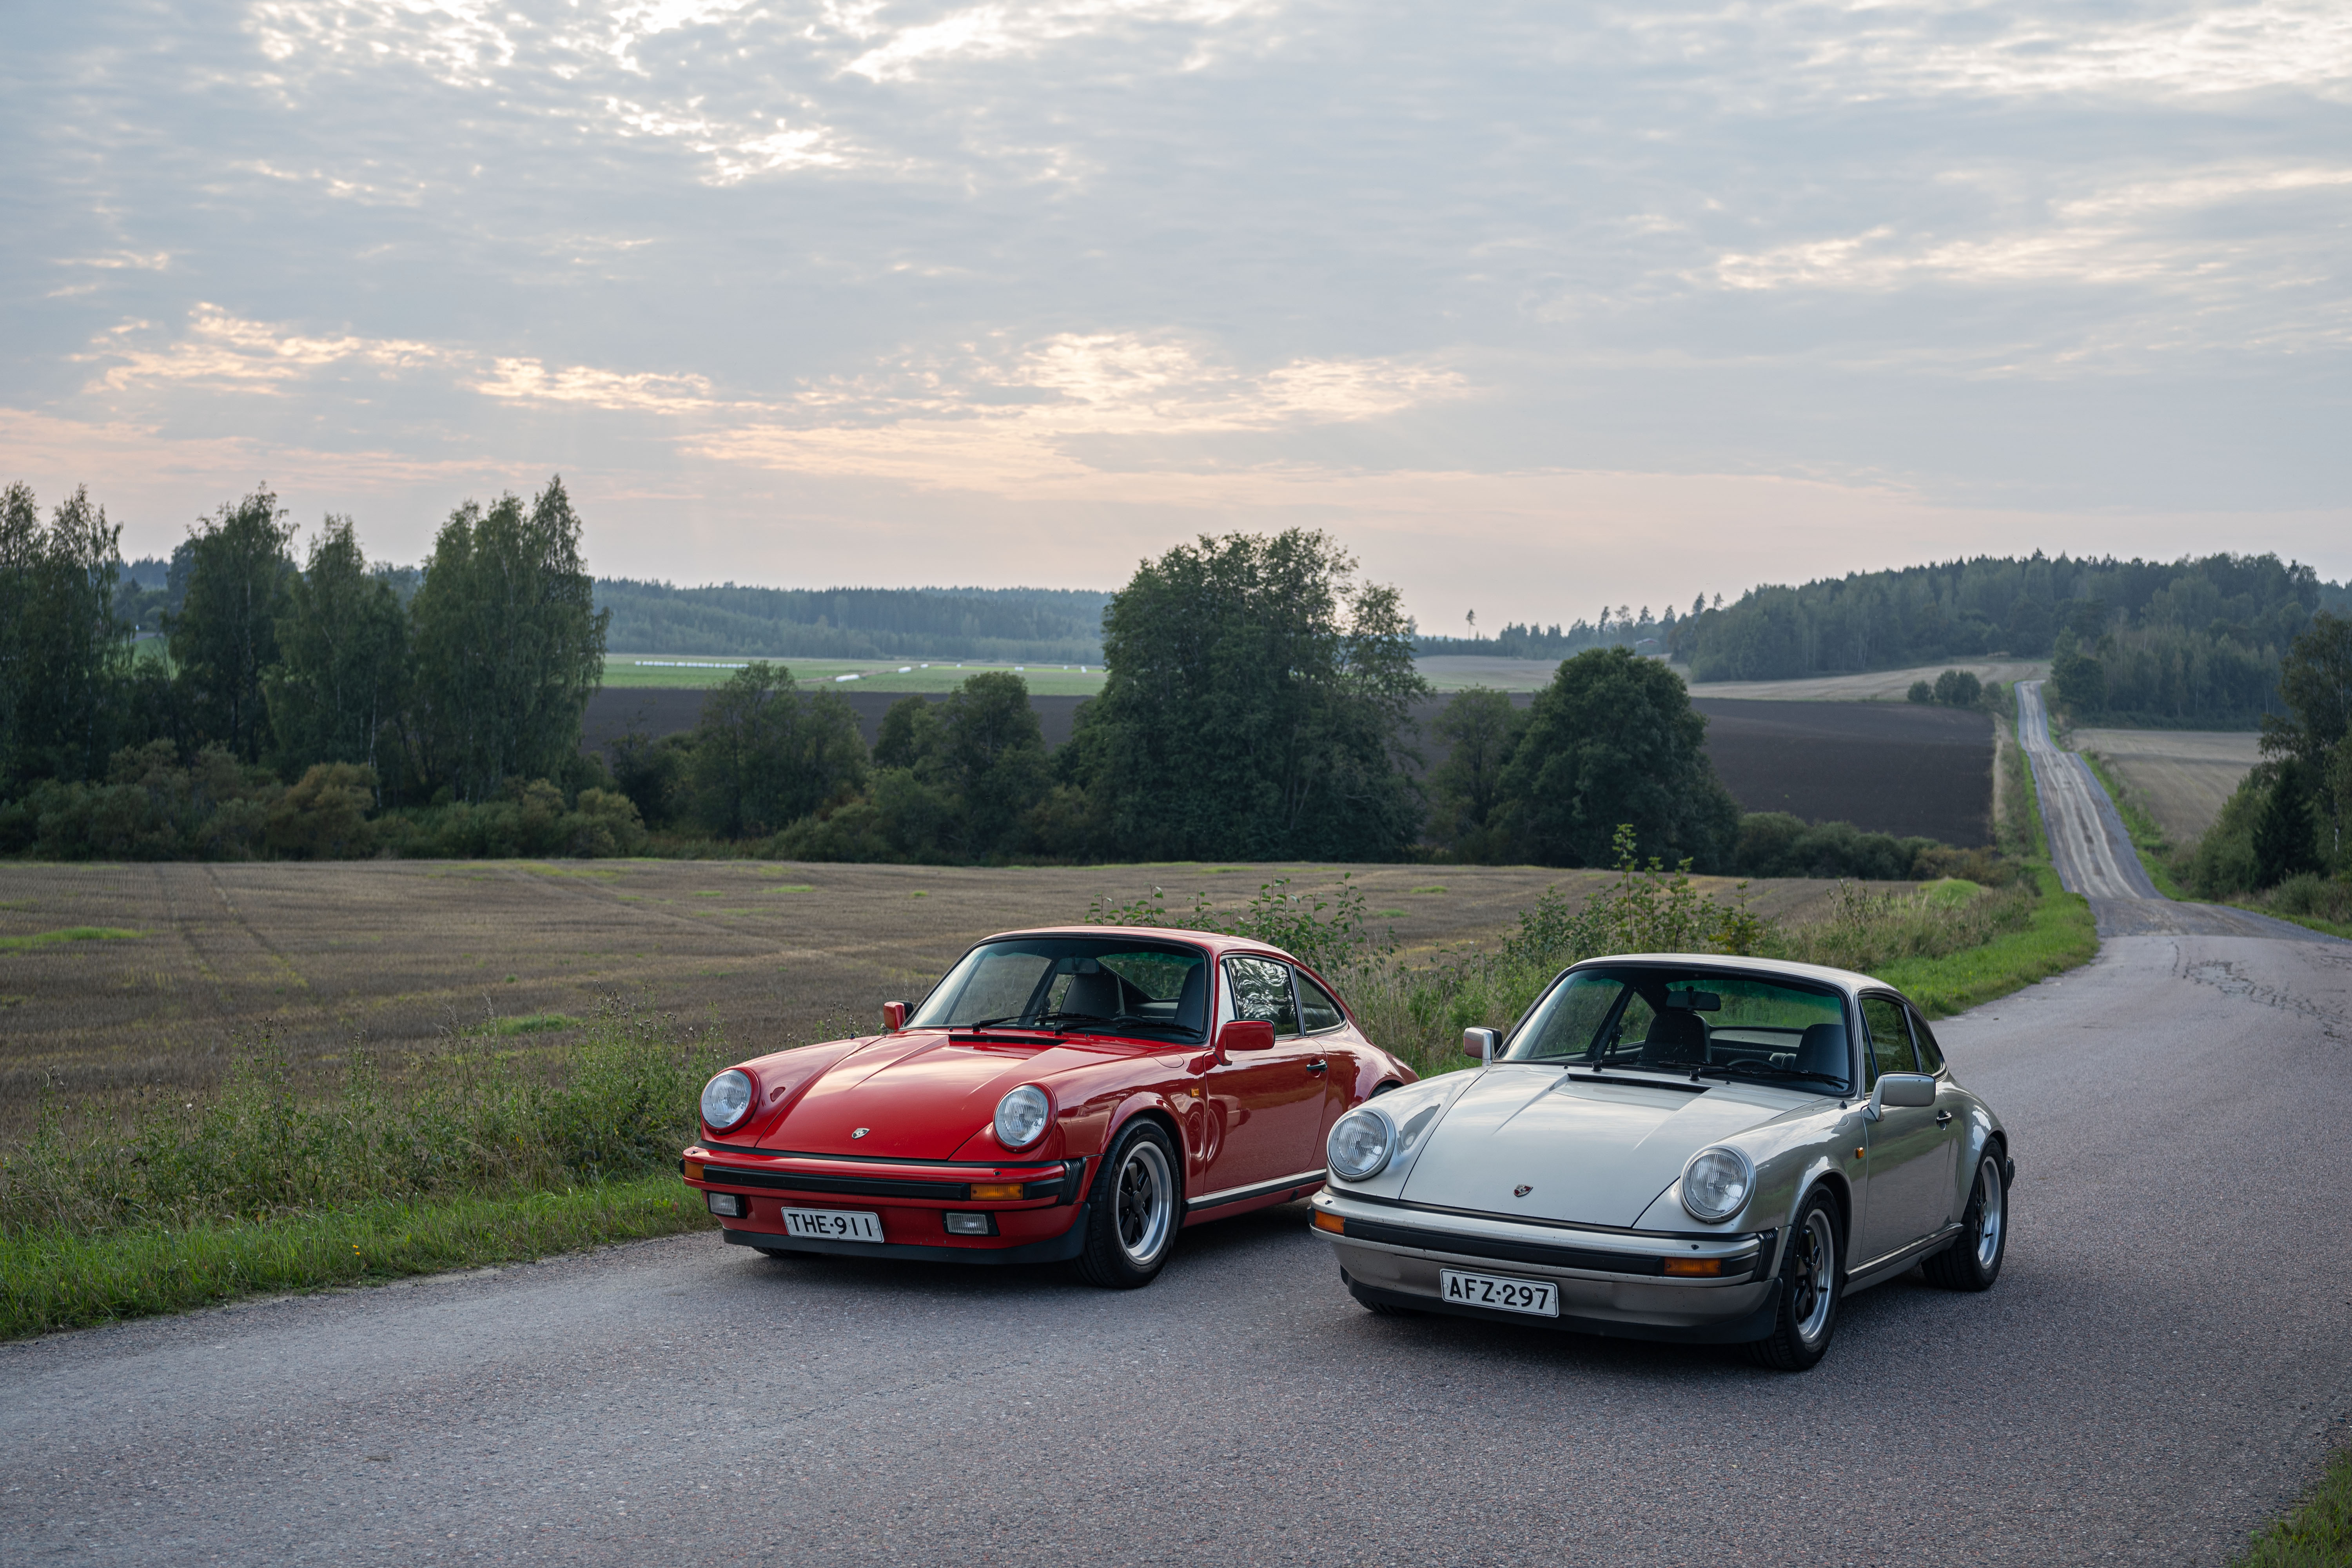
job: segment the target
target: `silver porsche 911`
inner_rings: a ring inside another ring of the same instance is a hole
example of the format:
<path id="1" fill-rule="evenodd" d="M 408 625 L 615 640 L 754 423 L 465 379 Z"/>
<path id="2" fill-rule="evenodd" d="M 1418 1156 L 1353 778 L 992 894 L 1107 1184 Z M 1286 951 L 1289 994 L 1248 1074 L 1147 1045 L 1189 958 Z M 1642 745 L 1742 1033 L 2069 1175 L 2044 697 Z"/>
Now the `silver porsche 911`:
<path id="1" fill-rule="evenodd" d="M 1474 1028 L 1464 1042 L 1481 1069 L 1428 1079 L 1366 1102 L 1335 1122 L 1327 1142 L 1329 1184 L 1314 1201 L 1313 1225 L 1336 1247 L 1347 1287 L 1372 1312 L 1421 1310 L 1526 1321 L 1597 1334 L 1747 1344 L 1764 1363 L 1798 1370 L 1818 1363 L 1832 1339 L 1842 1297 L 1922 1265 L 1932 1282 L 1965 1291 L 1990 1289 L 2002 1266 L 2011 1159 L 2000 1121 L 1954 1077 L 1919 1011 L 1892 988 L 1862 974 L 1802 964 L 1706 955 L 1646 954 L 1589 960 L 1564 972 L 1507 1038 Z"/>

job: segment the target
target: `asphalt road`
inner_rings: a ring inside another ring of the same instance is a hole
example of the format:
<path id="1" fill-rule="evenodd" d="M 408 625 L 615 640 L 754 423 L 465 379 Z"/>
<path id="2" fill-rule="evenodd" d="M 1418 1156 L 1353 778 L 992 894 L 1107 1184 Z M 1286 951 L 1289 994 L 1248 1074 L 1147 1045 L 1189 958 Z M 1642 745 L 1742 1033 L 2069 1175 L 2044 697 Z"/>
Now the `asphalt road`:
<path id="1" fill-rule="evenodd" d="M 2326 1451 L 2352 1437 L 2352 944 L 2200 930 L 2196 906 L 2163 906 L 2081 970 L 1937 1027 L 1958 1070 L 2003 1111 L 2020 1163 L 2006 1274 L 1988 1295 L 1948 1295 L 1908 1278 L 1854 1299 L 1829 1359 L 1811 1374 L 1768 1373 L 1726 1351 L 1652 1347 L 1443 1320 L 1372 1320 L 1350 1302 L 1298 1205 L 1192 1232 L 1160 1280 L 1140 1293 L 1099 1293 L 1057 1274 L 761 1258 L 698 1236 L 415 1285 L 276 1301 L 0 1348 L 0 1563 L 1060 1563 L 1174 1561 L 1402 1563 L 2216 1563 L 2311 1483 Z"/>

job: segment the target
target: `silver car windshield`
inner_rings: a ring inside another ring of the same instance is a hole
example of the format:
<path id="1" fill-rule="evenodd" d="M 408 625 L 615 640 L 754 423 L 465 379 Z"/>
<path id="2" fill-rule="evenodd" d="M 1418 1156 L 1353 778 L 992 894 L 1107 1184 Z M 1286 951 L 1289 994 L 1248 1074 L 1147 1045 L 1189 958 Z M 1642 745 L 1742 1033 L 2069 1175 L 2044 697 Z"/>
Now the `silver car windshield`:
<path id="1" fill-rule="evenodd" d="M 910 1026 L 1036 1028 L 1190 1043 L 1205 1038 L 1209 975 L 1206 955 L 1198 949 L 1111 937 L 1013 938 L 984 943 L 971 951 L 936 985 L 910 1020 Z"/>
<path id="2" fill-rule="evenodd" d="M 1796 1089 L 1832 1095 L 1849 1091 L 1851 1069 L 1844 1001 L 1836 991 L 1732 973 L 1627 965 L 1579 969 L 1558 982 L 1514 1032 L 1502 1056 L 1508 1061 L 1577 1062 L 1590 1067 L 1776 1081 Z"/>

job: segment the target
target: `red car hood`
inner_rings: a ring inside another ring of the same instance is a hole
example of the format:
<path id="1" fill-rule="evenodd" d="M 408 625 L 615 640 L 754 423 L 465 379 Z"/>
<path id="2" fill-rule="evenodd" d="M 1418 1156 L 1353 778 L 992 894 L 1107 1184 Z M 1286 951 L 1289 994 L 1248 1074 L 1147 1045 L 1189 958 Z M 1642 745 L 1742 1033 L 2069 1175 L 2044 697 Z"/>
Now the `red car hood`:
<path id="1" fill-rule="evenodd" d="M 1102 1048 L 1049 1040 L 1035 1045 L 951 1043 L 945 1031 L 921 1030 L 883 1037 L 834 1062 L 800 1096 L 782 1122 L 758 1142 L 762 1149 L 895 1159 L 945 1160 L 990 1123 L 1001 1097 L 1021 1083 L 1039 1083 L 1052 1092 L 1052 1078 L 1083 1064 L 1101 1062 Z"/>

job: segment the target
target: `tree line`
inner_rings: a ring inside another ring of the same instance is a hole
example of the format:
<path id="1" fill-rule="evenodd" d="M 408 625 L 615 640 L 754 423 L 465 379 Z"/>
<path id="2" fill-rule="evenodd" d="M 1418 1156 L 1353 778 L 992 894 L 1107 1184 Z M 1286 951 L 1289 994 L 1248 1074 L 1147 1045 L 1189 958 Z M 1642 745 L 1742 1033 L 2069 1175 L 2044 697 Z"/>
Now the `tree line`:
<path id="1" fill-rule="evenodd" d="M 596 579 L 595 604 L 611 614 L 610 647 L 632 652 L 770 657 L 864 658 L 909 657 L 1099 664 L 1101 614 L 1109 595 L 1102 592 L 1019 588 L 780 589 L 727 584 L 688 588 L 622 578 Z"/>
<path id="2" fill-rule="evenodd" d="M 1728 607 L 1710 607 L 1679 620 L 1666 640 L 1696 680 L 1765 679 L 1888 668 L 2000 654 L 2023 658 L 2092 658 L 2095 667 L 2077 667 L 2072 690 L 2080 710 L 2116 721 L 2252 726 L 2278 707 L 2277 673 L 2284 650 L 2322 607 L 2352 612 L 2352 591 L 2273 555 L 2218 555 L 2165 563 L 2044 556 L 1981 558 L 1821 580 L 1797 587 L 1759 585 Z"/>
<path id="3" fill-rule="evenodd" d="M 576 517 L 559 479 L 533 498 L 459 506 L 414 574 L 370 563 L 348 519 L 328 517 L 296 563 L 293 529 L 266 488 L 198 522 L 160 587 L 160 642 L 130 641 L 116 529 L 78 491 L 43 526 L 28 489 L 8 490 L 0 552 L 0 853 L 103 858 L 714 852 L 845 860 L 1446 859 L 1607 867 L 1623 851 L 1708 871 L 1909 877 L 1944 852 L 1932 844 L 1740 811 L 1714 773 L 1684 682 L 1660 661 L 1612 645 L 1567 658 L 1529 709 L 1486 689 L 1458 693 L 1435 721 L 1449 754 L 1423 779 L 1412 711 L 1433 690 L 1414 669 L 1414 634 L 1394 587 L 1361 580 L 1352 559 L 1319 531 L 1203 537 L 1143 563 L 1101 612 L 1103 692 L 1080 709 L 1070 742 L 1050 752 L 1018 674 L 977 672 L 942 701 L 910 697 L 888 710 L 870 747 L 848 705 L 826 687 L 804 691 L 786 666 L 756 661 L 710 693 L 692 730 L 582 752 L 582 716 L 600 677 L 611 612 L 594 607 Z"/>
<path id="4" fill-rule="evenodd" d="M 350 520 L 329 515 L 299 565 L 291 554 L 297 531 L 266 487 L 196 522 L 177 562 L 177 607 L 160 612 L 161 637 L 136 643 L 123 614 L 120 530 L 79 489 L 42 521 L 33 491 L 18 483 L 0 494 L 0 852 L 74 855 L 296 852 L 322 844 L 349 849 L 368 815 L 405 807 L 477 817 L 496 805 L 523 816 L 530 780 L 575 817 L 603 770 L 579 755 L 580 718 L 601 679 L 606 616 L 593 609 L 581 552 L 581 524 L 558 478 L 527 503 L 516 495 L 459 506 L 441 526 L 412 596 L 367 562 Z M 626 808 L 616 795 L 586 810 Z"/>

